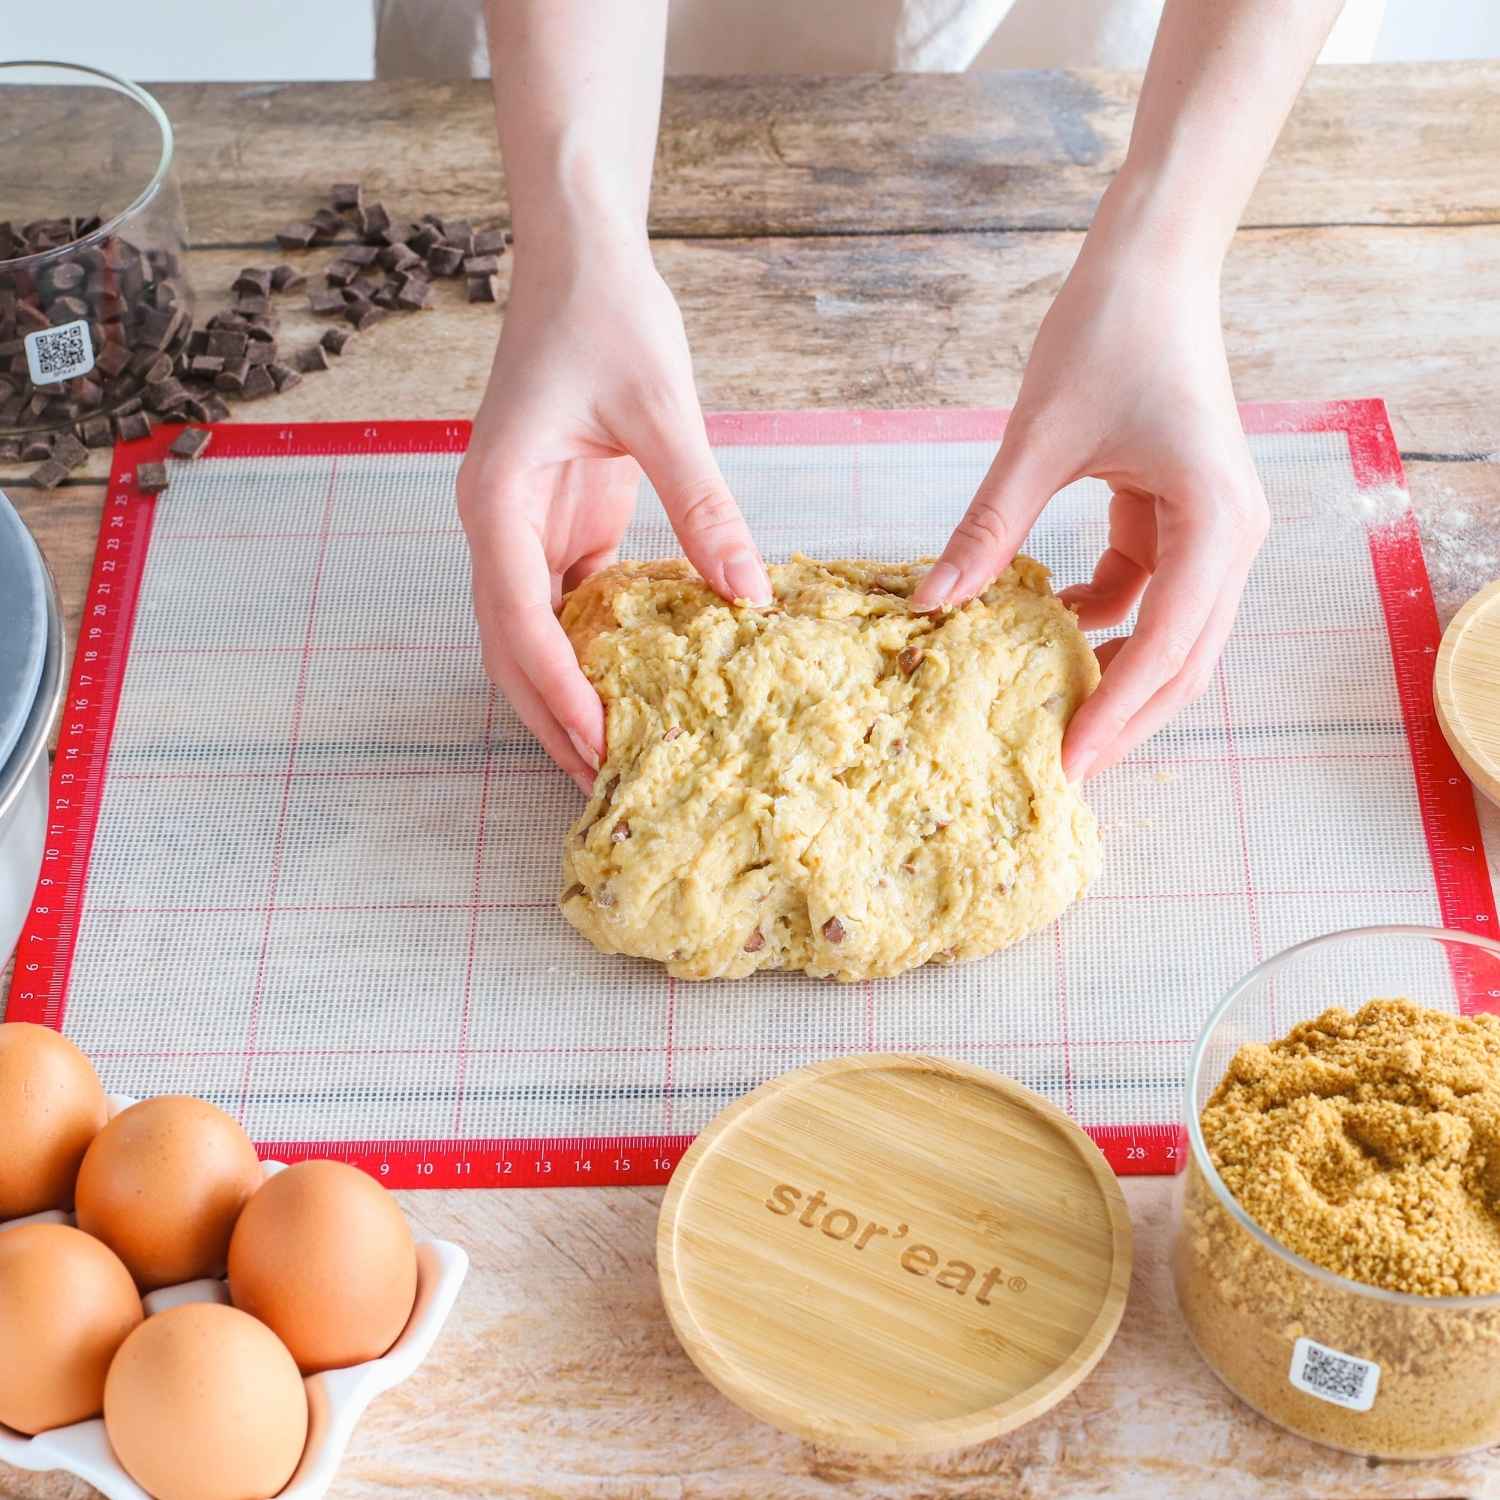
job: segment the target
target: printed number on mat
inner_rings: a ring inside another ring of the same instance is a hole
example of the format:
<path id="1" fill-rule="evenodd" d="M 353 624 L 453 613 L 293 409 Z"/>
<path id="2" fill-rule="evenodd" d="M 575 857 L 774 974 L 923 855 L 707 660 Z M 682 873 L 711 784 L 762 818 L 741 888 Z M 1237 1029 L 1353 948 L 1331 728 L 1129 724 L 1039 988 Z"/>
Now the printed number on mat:
<path id="1" fill-rule="evenodd" d="M 1332 1349 L 1302 1336 L 1295 1343 L 1289 1374 L 1293 1386 L 1312 1396 L 1354 1411 L 1369 1411 L 1374 1403 L 1381 1372 L 1378 1364 Z"/>
<path id="2" fill-rule="evenodd" d="M 86 374 L 94 368 L 95 358 L 88 322 L 82 318 L 53 328 L 38 330 L 26 336 L 24 343 L 31 380 L 36 385 L 56 383 Z"/>

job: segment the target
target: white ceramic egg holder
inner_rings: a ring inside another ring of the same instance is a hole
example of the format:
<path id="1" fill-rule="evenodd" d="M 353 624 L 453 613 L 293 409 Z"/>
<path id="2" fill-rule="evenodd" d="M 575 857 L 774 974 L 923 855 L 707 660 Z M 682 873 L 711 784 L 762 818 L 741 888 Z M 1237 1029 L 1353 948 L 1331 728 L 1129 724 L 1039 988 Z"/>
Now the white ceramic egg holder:
<path id="1" fill-rule="evenodd" d="M 375 1397 L 407 1379 L 426 1359 L 454 1304 L 469 1265 L 467 1252 L 450 1242 L 433 1239 L 415 1225 L 411 1226 L 417 1250 L 417 1291 L 412 1313 L 402 1334 L 384 1357 L 305 1378 L 309 1409 L 308 1437 L 299 1466 L 276 1500 L 319 1500 L 329 1489 L 360 1416 Z M 34 1471 L 64 1470 L 88 1482 L 110 1500 L 151 1500 L 118 1463 L 107 1438 L 103 1419 L 95 1418 L 28 1437 L 0 1424 L 0 1459 L 20 1469 Z M 199 1280 L 150 1292 L 142 1298 L 147 1316 L 184 1303 L 231 1301 L 223 1280 Z M 52 1211 L 0 1223 L 0 1232 L 29 1223 L 74 1223 L 71 1215 Z M 110 1096 L 110 1117 L 136 1101 L 122 1096 Z M 263 1162 L 267 1178 L 285 1169 L 285 1163 Z"/>

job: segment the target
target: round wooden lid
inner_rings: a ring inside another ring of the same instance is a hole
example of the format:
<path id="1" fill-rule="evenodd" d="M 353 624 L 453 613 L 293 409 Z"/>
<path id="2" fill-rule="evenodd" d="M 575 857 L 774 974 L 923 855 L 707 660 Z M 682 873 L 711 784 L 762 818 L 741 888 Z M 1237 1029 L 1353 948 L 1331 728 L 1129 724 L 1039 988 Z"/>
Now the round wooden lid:
<path id="1" fill-rule="evenodd" d="M 693 1144 L 673 1175 L 658 1225 L 658 1264 L 665 1305 L 682 1345 L 703 1373 L 742 1408 L 805 1439 L 873 1452 L 930 1452 L 974 1443 L 1014 1429 L 1055 1405 L 1091 1371 L 1117 1330 L 1127 1294 L 1132 1258 L 1130 1224 L 1118 1181 L 1093 1143 L 1054 1106 L 1014 1082 L 964 1065 L 922 1056 L 868 1055 L 826 1062 L 786 1074 L 731 1105 Z"/>
<path id="2" fill-rule="evenodd" d="M 1443 637 L 1436 664 L 1434 694 L 1437 718 L 1450 747 L 1476 787 L 1500 803 L 1500 581 L 1495 581 L 1470 599 L 1454 618 Z"/>

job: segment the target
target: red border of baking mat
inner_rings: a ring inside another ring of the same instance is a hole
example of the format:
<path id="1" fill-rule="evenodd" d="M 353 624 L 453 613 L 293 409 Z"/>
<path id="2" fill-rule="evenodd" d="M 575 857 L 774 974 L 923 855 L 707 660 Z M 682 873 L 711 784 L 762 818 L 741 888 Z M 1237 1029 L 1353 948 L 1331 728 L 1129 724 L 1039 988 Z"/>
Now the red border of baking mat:
<path id="1" fill-rule="evenodd" d="M 117 447 L 55 755 L 43 870 L 17 955 L 6 1017 L 61 1027 L 80 906 L 155 507 L 134 481 L 139 464 L 163 458 L 178 429 L 172 426 L 141 442 Z M 1371 556 L 1386 621 L 1440 911 L 1447 926 L 1488 935 L 1496 929 L 1496 903 L 1484 859 L 1473 792 L 1436 724 L 1430 684 L 1441 635 L 1414 514 L 1370 532 Z M 683 1135 L 601 1139 L 316 1142 L 278 1143 L 266 1148 L 284 1160 L 327 1155 L 354 1162 L 395 1187 L 651 1184 L 664 1182 L 691 1138 Z M 997 409 L 724 413 L 707 419 L 715 445 L 999 440 L 1007 414 Z M 469 425 L 436 421 L 222 426 L 205 458 L 461 451 L 468 445 Z M 1356 481 L 1364 487 L 1404 486 L 1403 470 L 1382 400 L 1242 406 L 1244 428 L 1252 434 L 1346 432 Z M 1094 1127 L 1089 1131 L 1117 1173 L 1172 1173 L 1182 1162 L 1182 1132 L 1164 1127 Z M 1464 1010 L 1500 1009 L 1500 999 L 1470 992 L 1461 997 Z"/>

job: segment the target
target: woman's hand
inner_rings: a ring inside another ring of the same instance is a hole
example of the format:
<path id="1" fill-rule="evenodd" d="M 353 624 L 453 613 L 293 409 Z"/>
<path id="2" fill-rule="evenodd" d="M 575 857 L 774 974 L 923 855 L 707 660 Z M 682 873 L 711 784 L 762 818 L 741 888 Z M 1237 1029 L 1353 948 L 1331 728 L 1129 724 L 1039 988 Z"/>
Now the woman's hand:
<path id="1" fill-rule="evenodd" d="M 1267 531 L 1267 505 L 1237 416 L 1220 332 L 1217 261 L 1174 256 L 1161 242 L 1114 235 L 1104 207 L 1099 221 L 1038 333 L 999 453 L 945 551 L 912 598 L 921 608 L 963 602 L 981 591 L 1012 559 L 1040 511 L 1056 491 L 1084 475 L 1103 479 L 1111 489 L 1109 542 L 1089 582 L 1062 591 L 1086 630 L 1116 625 L 1140 602 L 1138 621 L 1131 636 L 1106 642 L 1098 653 L 1105 670 L 1100 687 L 1076 712 L 1063 743 L 1064 770 L 1075 781 L 1109 767 L 1207 687 L 1232 623 L 1251 563 Z"/>
<path id="2" fill-rule="evenodd" d="M 587 255 L 569 248 L 590 243 L 587 235 L 560 237 L 555 247 L 532 244 L 518 261 L 498 351 L 458 481 L 459 512 L 471 547 L 474 597 L 486 670 L 552 757 L 587 792 L 605 748 L 600 700 L 581 671 L 555 613 L 562 594 L 614 560 L 644 470 L 660 496 L 687 556 L 717 593 L 758 604 L 770 602 L 769 582 L 758 552 L 709 448 L 679 310 L 652 265 L 646 244 L 601 250 L 596 237 Z"/>

